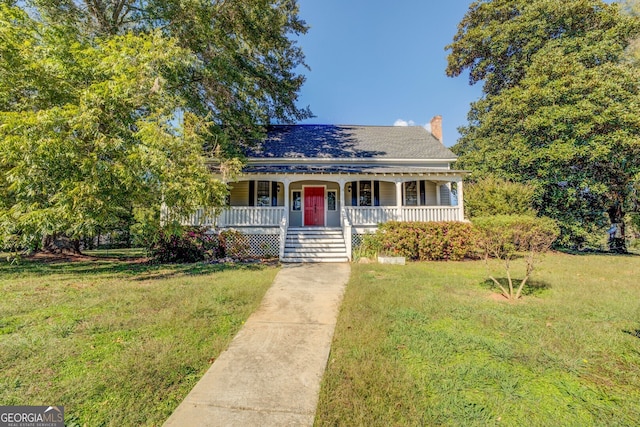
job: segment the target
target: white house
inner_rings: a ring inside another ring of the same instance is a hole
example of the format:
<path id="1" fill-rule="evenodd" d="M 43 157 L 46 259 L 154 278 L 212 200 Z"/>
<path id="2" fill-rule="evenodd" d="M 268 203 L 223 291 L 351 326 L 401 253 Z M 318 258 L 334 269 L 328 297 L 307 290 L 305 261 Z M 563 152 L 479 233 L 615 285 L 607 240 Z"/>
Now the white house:
<path id="1" fill-rule="evenodd" d="M 437 115 L 431 122 L 431 133 L 421 127 L 309 125 L 279 125 L 269 127 L 267 139 L 247 154 L 248 160 L 239 179 L 228 183 L 230 189 L 229 206 L 219 215 L 210 215 L 200 210 L 184 223 L 222 228 L 234 228 L 245 234 L 255 255 L 278 255 L 282 261 L 350 261 L 353 244 L 358 244 L 363 234 L 375 230 L 378 224 L 389 220 L 408 221 L 464 221 L 462 179 L 467 172 L 451 169 L 451 164 L 457 157 L 442 144 L 441 117 Z"/>

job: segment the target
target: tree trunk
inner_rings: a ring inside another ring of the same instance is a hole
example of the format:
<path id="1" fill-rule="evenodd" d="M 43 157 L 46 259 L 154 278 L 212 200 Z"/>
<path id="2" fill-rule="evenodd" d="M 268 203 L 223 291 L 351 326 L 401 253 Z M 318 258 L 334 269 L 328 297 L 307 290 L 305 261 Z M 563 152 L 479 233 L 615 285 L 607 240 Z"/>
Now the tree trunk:
<path id="1" fill-rule="evenodd" d="M 46 253 L 57 254 L 70 254 L 79 255 L 81 254 L 80 247 L 80 239 L 72 239 L 63 235 L 61 236 L 56 233 L 52 235 L 45 235 L 42 239 L 41 251 Z"/>
<path id="2" fill-rule="evenodd" d="M 616 203 L 607 210 L 612 226 L 610 230 L 608 244 L 610 252 L 619 253 L 628 253 L 627 251 L 625 235 L 625 229 L 624 218 L 625 214 L 620 203 Z"/>

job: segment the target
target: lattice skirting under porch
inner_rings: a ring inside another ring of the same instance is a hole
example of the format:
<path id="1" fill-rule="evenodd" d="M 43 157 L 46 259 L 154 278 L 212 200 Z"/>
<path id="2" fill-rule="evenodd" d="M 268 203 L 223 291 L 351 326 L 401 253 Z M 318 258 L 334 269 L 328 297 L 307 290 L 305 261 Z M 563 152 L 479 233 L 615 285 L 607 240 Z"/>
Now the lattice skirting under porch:
<path id="1" fill-rule="evenodd" d="M 259 233 L 255 233 L 250 231 L 242 231 L 241 242 L 234 242 L 232 238 L 226 242 L 226 253 L 233 257 L 233 247 L 246 247 L 248 251 L 247 255 L 251 257 L 262 258 L 269 258 L 273 257 L 277 258 L 279 255 L 279 249 L 280 241 L 279 228 L 277 232 L 271 233 L 267 233 L 263 232 Z"/>
<path id="2" fill-rule="evenodd" d="M 361 234 L 353 233 L 352 236 L 352 251 L 356 251 L 361 245 L 363 241 L 364 235 L 365 234 Z"/>

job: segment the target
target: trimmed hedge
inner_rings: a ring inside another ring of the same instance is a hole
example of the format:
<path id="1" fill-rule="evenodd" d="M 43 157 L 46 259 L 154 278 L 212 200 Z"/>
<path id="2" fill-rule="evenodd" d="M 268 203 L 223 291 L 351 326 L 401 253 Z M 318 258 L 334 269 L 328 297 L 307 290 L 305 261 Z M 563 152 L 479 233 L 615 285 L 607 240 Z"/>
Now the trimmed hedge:
<path id="1" fill-rule="evenodd" d="M 364 240 L 365 250 L 390 255 L 404 256 L 408 259 L 424 261 L 431 260 L 461 260 L 475 255 L 477 236 L 472 224 L 460 222 L 401 222 L 391 221 L 380 225 L 376 233 Z"/>

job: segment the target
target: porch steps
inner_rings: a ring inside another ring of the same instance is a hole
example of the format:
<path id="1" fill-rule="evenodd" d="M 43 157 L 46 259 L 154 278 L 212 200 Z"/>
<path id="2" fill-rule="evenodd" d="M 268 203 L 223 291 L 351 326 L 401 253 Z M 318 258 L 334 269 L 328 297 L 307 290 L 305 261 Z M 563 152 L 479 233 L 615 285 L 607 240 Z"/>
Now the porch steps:
<path id="1" fill-rule="evenodd" d="M 315 227 L 289 227 L 285 243 L 285 251 L 282 261 L 294 263 L 303 262 L 348 262 L 348 257 L 341 228 Z"/>

